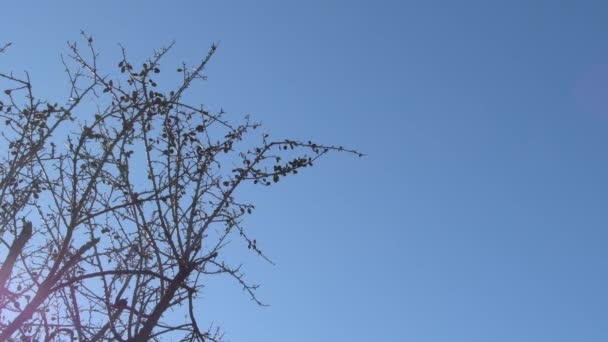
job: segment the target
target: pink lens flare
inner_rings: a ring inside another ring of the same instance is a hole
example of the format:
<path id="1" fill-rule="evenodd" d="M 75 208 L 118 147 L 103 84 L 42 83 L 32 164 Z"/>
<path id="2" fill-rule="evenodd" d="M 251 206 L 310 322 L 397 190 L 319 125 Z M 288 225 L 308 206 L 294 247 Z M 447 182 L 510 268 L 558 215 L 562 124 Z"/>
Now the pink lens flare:
<path id="1" fill-rule="evenodd" d="M 598 64 L 590 66 L 579 75 L 575 87 L 575 95 L 578 108 L 582 111 L 590 114 L 597 118 L 608 119 L 608 63 L 604 64 Z"/>

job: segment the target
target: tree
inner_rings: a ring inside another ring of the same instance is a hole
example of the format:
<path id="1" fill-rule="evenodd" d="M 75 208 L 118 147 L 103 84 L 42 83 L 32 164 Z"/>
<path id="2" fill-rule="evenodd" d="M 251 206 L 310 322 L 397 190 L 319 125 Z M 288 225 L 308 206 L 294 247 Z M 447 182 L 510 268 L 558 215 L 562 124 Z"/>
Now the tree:
<path id="1" fill-rule="evenodd" d="M 184 94 L 196 80 L 205 80 L 203 71 L 216 49 L 214 44 L 198 65 L 176 67 L 180 82 L 167 90 L 158 85 L 161 62 L 171 47 L 161 49 L 139 66 L 131 62 L 123 49 L 115 75 L 102 71 L 92 38 L 83 34 L 84 50 L 75 43 L 69 43 L 69 55 L 62 60 L 69 82 L 69 98 L 62 104 L 41 99 L 34 94 L 28 74 L 0 73 L 0 78 L 7 85 L 0 103 L 3 145 L 0 169 L 0 260 L 4 260 L 0 268 L 0 341 L 108 341 L 139 341 L 158 340 L 162 337 L 186 341 L 219 341 L 223 337 L 217 328 L 199 326 L 193 308 L 203 282 L 211 276 L 225 274 L 235 279 L 255 302 L 261 305 L 255 293 L 256 286 L 248 284 L 240 270 L 224 261 L 224 246 L 231 236 L 243 239 L 250 250 L 261 257 L 266 258 L 242 225 L 244 217 L 252 212 L 254 205 L 237 201 L 237 191 L 245 184 L 268 186 L 313 164 L 315 160 L 331 151 L 342 151 L 362 156 L 357 152 L 339 147 L 292 140 L 273 140 L 266 134 L 253 135 L 261 126 L 247 118 L 238 124 L 228 121 L 223 111 L 213 112 L 185 101 Z M 176 322 L 165 315 L 169 309 L 188 314 L 188 321 Z"/>

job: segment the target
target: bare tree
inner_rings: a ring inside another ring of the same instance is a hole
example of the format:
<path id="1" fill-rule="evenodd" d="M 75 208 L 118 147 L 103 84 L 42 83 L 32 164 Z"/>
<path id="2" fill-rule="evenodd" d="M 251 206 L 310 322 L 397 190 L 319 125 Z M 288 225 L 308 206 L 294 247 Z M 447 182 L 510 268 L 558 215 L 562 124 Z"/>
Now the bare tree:
<path id="1" fill-rule="evenodd" d="M 0 78 L 6 86 L 0 104 L 2 142 L 0 168 L 0 260 L 4 260 L 0 268 L 0 341 L 142 341 L 166 339 L 188 341 L 221 341 L 222 335 L 217 328 L 198 325 L 194 308 L 203 283 L 211 276 L 225 274 L 237 281 L 255 302 L 262 305 L 255 293 L 256 287 L 245 280 L 239 266 L 232 266 L 225 261 L 223 248 L 231 236 L 244 239 L 249 249 L 261 257 L 267 259 L 241 224 L 244 218 L 255 206 L 236 200 L 237 190 L 247 183 L 268 186 L 313 164 L 316 159 L 331 151 L 342 151 L 362 156 L 357 152 L 339 147 L 292 140 L 271 140 L 267 134 L 252 134 L 261 127 L 247 118 L 236 124 L 227 120 L 223 111 L 211 112 L 204 107 L 185 103 L 184 94 L 195 81 L 205 79 L 203 71 L 216 49 L 215 44 L 197 65 L 176 67 L 180 82 L 168 90 L 158 85 L 161 62 L 171 47 L 163 48 L 137 67 L 128 59 L 124 48 L 114 76 L 101 70 L 92 39 L 83 34 L 84 49 L 70 42 L 68 56 L 62 60 L 69 82 L 69 98 L 62 104 L 44 100 L 34 95 L 28 74 L 0 73 Z M 186 314 L 190 318 L 179 323 L 165 315 L 169 309 Z"/>

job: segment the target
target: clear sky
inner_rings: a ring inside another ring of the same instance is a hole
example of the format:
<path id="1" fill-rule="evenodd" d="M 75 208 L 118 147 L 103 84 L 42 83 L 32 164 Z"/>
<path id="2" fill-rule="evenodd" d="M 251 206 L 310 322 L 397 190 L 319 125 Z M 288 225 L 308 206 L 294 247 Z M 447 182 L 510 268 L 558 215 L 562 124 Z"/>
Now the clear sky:
<path id="1" fill-rule="evenodd" d="M 230 341 L 286 341 L 549 342 L 572 341 L 608 341 L 608 1 L 465 1 L 342 1 L 320 0 L 298 1 L 28 1 L 3 1 L 0 18 L 0 42 L 13 41 L 14 47 L 0 61 L 2 69 L 29 70 L 39 95 L 59 96 L 66 87 L 58 54 L 67 52 L 65 41 L 77 39 L 81 28 L 92 34 L 101 52 L 115 57 L 122 42 L 134 58 L 145 58 L 154 49 L 175 39 L 177 43 L 171 58 L 193 62 L 214 42 L 220 41 L 220 47 L 208 70 L 209 81 L 198 89 L 202 103 L 222 107 L 237 118 L 247 113 L 262 121 L 272 135 L 315 140 L 356 148 L 369 155 L 365 160 L 335 154 L 283 184 L 246 195 L 256 201 L 258 209 L 248 225 L 259 244 L 278 265 L 273 267 L 246 253 L 233 256 L 243 261 L 250 280 L 263 285 L 258 293 L 271 307 L 257 308 L 233 282 L 210 282 L 198 309 L 202 319 L 222 324 Z"/>

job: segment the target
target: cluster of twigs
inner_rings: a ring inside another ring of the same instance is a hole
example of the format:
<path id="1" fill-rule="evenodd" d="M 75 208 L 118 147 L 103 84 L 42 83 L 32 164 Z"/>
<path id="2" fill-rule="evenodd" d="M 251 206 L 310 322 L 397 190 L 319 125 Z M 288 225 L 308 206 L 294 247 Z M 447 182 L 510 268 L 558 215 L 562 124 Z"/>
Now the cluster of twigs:
<path id="1" fill-rule="evenodd" d="M 160 90 L 161 61 L 171 47 L 162 49 L 140 66 L 132 63 L 123 52 L 114 77 L 104 73 L 98 65 L 98 56 L 91 38 L 83 34 L 85 49 L 69 43 L 70 53 L 63 61 L 70 84 L 70 98 L 61 105 L 35 97 L 28 75 L 18 77 L 11 73 L 0 73 L 0 78 L 8 85 L 0 99 L 3 146 L 0 168 L 0 256 L 4 261 L 0 268 L 0 341 L 20 340 L 25 341 L 137 341 L 160 340 L 162 336 L 185 341 L 221 341 L 222 335 L 216 327 L 201 327 L 197 322 L 194 307 L 204 281 L 209 275 L 226 274 L 237 280 L 256 303 L 262 304 L 255 294 L 256 286 L 246 282 L 239 266 L 230 266 L 223 258 L 223 248 L 232 234 L 245 240 L 250 249 L 265 258 L 256 241 L 248 236 L 242 225 L 243 218 L 252 212 L 255 206 L 235 200 L 235 191 L 245 183 L 270 185 L 312 163 L 329 151 L 357 152 L 338 147 L 290 140 L 272 140 L 262 133 L 257 146 L 243 140 L 260 126 L 247 120 L 239 124 L 228 122 L 223 111 L 211 113 L 202 106 L 190 105 L 183 100 L 184 92 L 197 80 L 204 79 L 203 71 L 216 49 L 215 44 L 197 66 L 183 66 L 171 70 L 179 73 L 180 82 L 170 90 Z M 170 309 L 185 313 L 190 319 L 177 323 L 163 315 Z"/>

